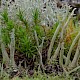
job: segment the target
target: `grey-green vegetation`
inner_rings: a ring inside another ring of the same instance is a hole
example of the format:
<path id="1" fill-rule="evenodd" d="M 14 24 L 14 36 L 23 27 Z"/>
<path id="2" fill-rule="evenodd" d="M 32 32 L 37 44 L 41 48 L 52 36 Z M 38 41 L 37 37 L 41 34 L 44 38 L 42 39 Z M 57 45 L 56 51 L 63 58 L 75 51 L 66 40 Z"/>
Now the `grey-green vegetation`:
<path id="1" fill-rule="evenodd" d="M 8 79 L 17 80 L 62 80 L 66 79 L 67 80 L 71 80 L 80 79 L 80 25 L 79 21 L 76 16 L 74 18 L 74 11 L 77 9 L 75 8 L 71 11 L 73 12 L 69 12 L 70 8 L 67 4 L 62 6 L 62 8 L 57 8 L 57 4 L 56 4 L 55 0 L 53 2 L 46 0 L 44 2 L 40 0 L 16 0 L 12 0 L 12 2 L 8 1 L 3 1 L 3 0 L 0 2 L 5 4 L 6 5 L 1 5 L 0 18 L 0 62 L 0 79 L 3 80 L 10 80 Z M 44 11 L 44 6 L 46 6 L 46 8 Z M 9 4 L 12 3 L 12 5 Z"/>

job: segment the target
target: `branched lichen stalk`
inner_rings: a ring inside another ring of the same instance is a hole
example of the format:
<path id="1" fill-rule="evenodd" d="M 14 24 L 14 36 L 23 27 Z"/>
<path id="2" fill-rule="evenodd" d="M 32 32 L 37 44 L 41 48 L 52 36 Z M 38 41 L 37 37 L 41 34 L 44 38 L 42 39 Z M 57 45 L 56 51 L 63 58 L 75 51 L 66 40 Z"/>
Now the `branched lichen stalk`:
<path id="1" fill-rule="evenodd" d="M 49 62 L 50 58 L 53 46 L 56 38 L 61 27 L 61 24 L 59 24 L 52 38 L 48 51 L 48 60 Z"/>
<path id="2" fill-rule="evenodd" d="M 60 44 L 59 42 L 57 49 L 56 49 L 52 58 L 53 59 L 55 60 L 59 54 L 60 48 Z"/>
<path id="3" fill-rule="evenodd" d="M 68 18 L 68 19 L 62 29 L 60 36 L 60 41 L 61 45 L 60 56 L 59 61 L 60 65 L 63 65 L 63 60 L 64 48 L 64 39 L 63 41 L 64 37 L 65 31 L 68 24 L 70 20 L 74 14 L 74 12 L 76 8 L 74 8 L 69 17 Z"/>
<path id="4" fill-rule="evenodd" d="M 40 64 L 44 72 L 44 68 L 42 60 L 42 49 L 44 41 L 44 37 L 42 40 L 42 42 L 40 46 L 39 44 L 38 37 L 36 31 L 34 31 L 35 37 L 37 43 L 37 47 L 36 48 L 39 54 L 40 58 Z"/>
<path id="5" fill-rule="evenodd" d="M 15 48 L 15 31 L 13 27 L 11 34 L 11 38 L 10 47 L 10 56 L 11 66 L 16 67 L 16 66 L 14 58 Z"/>
<path id="6" fill-rule="evenodd" d="M 76 67 L 76 64 L 80 54 L 80 38 L 78 44 L 76 51 L 76 52 L 73 59 L 71 64 L 68 66 L 72 68 Z"/>
<path id="7" fill-rule="evenodd" d="M 79 32 L 73 41 L 70 47 L 69 51 L 67 55 L 67 60 L 66 58 L 65 66 L 68 66 L 71 54 L 72 51 L 76 42 L 77 42 L 80 37 L 80 32 Z"/>
<path id="8" fill-rule="evenodd" d="M 5 46 L 2 40 L 2 38 L 1 34 L 2 36 L 1 31 L 1 24 L 0 27 L 0 41 L 2 54 L 3 57 L 3 61 L 6 65 L 7 68 L 9 65 L 9 59 L 8 54 L 6 50 Z"/>
<path id="9" fill-rule="evenodd" d="M 79 68 L 80 70 L 80 66 L 77 67 L 72 70 L 67 73 L 70 74 L 78 70 Z"/>
<path id="10" fill-rule="evenodd" d="M 52 49 L 54 45 L 55 40 L 58 34 L 60 29 L 61 29 L 62 25 L 62 23 L 60 23 L 57 28 L 51 40 L 51 41 L 48 51 L 48 55 L 47 53 L 48 57 L 48 62 L 50 60 L 50 56 L 51 56 Z M 69 21 L 73 15 L 75 10 L 75 8 L 74 8 L 71 14 L 68 19 L 63 28 L 63 33 L 65 29 L 69 22 Z M 62 22 L 66 19 L 67 15 L 66 13 L 65 19 L 64 17 L 62 21 Z"/>
<path id="11" fill-rule="evenodd" d="M 59 62 L 61 66 L 63 65 L 63 61 L 64 49 L 64 42 L 61 43 L 61 48 L 60 53 Z"/>
<path id="12" fill-rule="evenodd" d="M 52 38 L 48 51 L 48 62 L 50 60 L 50 56 L 51 56 L 52 49 L 54 45 L 55 40 L 58 34 L 60 29 L 62 26 L 62 24 L 60 23 L 57 28 Z M 74 14 L 74 12 L 76 8 L 74 8 L 67 21 L 63 27 L 63 28 L 61 33 L 62 37 L 65 31 L 65 27 L 66 28 L 71 18 Z M 66 15 L 65 17 L 62 21 L 62 22 L 66 19 Z"/>

